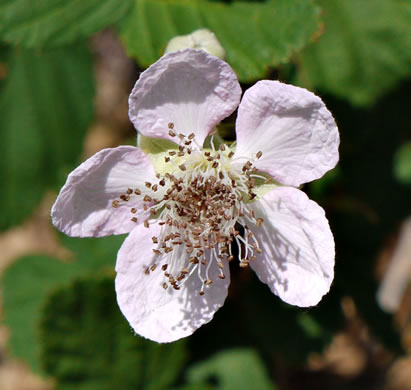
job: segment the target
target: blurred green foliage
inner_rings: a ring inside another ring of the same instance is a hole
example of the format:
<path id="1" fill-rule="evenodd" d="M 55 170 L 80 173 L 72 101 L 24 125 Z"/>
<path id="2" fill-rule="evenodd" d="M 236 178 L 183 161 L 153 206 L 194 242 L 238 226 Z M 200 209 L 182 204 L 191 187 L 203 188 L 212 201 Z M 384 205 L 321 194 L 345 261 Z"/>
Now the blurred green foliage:
<path id="1" fill-rule="evenodd" d="M 214 355 L 206 361 L 198 363 L 191 367 L 187 372 L 187 382 L 194 384 L 200 384 L 206 381 L 217 382 L 217 390 L 235 390 L 242 389 L 265 390 L 275 390 L 276 388 L 270 380 L 263 364 L 260 358 L 253 350 L 245 349 L 230 349 Z"/>
<path id="2" fill-rule="evenodd" d="M 68 262 L 63 262 L 56 259 L 41 255 L 24 257 L 17 261 L 8 269 L 3 278 L 3 287 L 4 291 L 3 300 L 5 315 L 5 324 L 11 328 L 11 334 L 9 342 L 9 347 L 14 356 L 24 359 L 30 364 L 34 371 L 41 371 L 39 359 L 40 355 L 39 334 L 39 322 L 42 315 L 42 311 L 50 293 L 59 286 L 67 284 L 75 278 L 88 274 L 97 274 L 105 270 L 113 274 L 116 253 L 124 237 L 108 237 L 101 240 L 89 239 L 74 239 L 64 238 L 67 247 L 75 253 L 75 257 Z"/>
<path id="3" fill-rule="evenodd" d="M 132 4 L 132 0 L 89 0 L 83 1 L 49 0 L 36 1 L 28 0 L 0 0 L 0 34 L 5 42 L 21 45 L 30 48 L 35 48 L 59 46 L 77 41 L 82 38 L 86 38 L 107 26 L 115 23 L 126 13 Z"/>
<path id="4" fill-rule="evenodd" d="M 341 133 L 341 160 L 338 168 L 303 189 L 325 208 L 335 237 L 337 254 L 335 279 L 330 292 L 317 307 L 303 310 L 283 304 L 248 270 L 232 269 L 232 285 L 227 303 L 210 324 L 201 328 L 185 343 L 159 346 L 134 335 L 116 305 L 112 278 L 116 255 L 124 237 L 115 237 L 95 240 L 61 238 L 62 244 L 74 254 L 66 263 L 43 255 L 26 256 L 9 267 L 2 280 L 4 299 L 5 323 L 12 330 L 9 346 L 13 356 L 24 359 L 34 370 L 57 378 L 59 389 L 124 389 L 227 390 L 240 387 L 274 389 L 266 370 L 279 361 L 283 364 L 303 364 L 311 352 L 321 352 L 337 332 L 346 326 L 341 304 L 343 297 L 350 297 L 374 337 L 392 351 L 401 352 L 401 341 L 390 316 L 380 311 L 375 298 L 377 286 L 374 271 L 378 254 L 409 212 L 411 161 L 410 156 L 409 83 L 411 56 L 411 2 L 407 0 L 270 0 L 263 1 L 155 0 L 61 1 L 0 0 L 0 183 L 0 230 L 8 229 L 29 217 L 48 189 L 57 189 L 69 171 L 78 163 L 84 138 L 93 115 L 94 81 L 91 56 L 85 38 L 110 25 L 117 31 L 128 53 L 144 68 L 158 59 L 170 38 L 203 27 L 212 29 L 225 47 L 228 62 L 233 66 L 245 88 L 258 78 L 267 77 L 296 82 L 319 93 L 335 117 Z M 232 120 L 224 124 L 232 130 Z"/>
<path id="5" fill-rule="evenodd" d="M 234 69 L 240 81 L 249 82 L 264 77 L 270 66 L 275 66 L 287 60 L 297 50 L 303 47 L 318 28 L 319 18 L 319 9 L 310 0 L 272 0 L 257 3 L 239 2 L 228 4 L 198 0 L 134 0 L 136 5 L 120 25 L 120 34 L 125 44 L 128 54 L 137 58 L 138 62 L 145 67 L 157 60 L 162 54 L 168 42 L 173 36 L 187 34 L 197 29 L 206 27 L 214 32 L 226 50 L 228 61 Z"/>
<path id="6" fill-rule="evenodd" d="M 113 278 L 96 278 L 90 277 L 76 280 L 66 287 L 59 287 L 50 293 L 42 313 L 40 336 L 44 369 L 50 375 L 54 376 L 57 380 L 56 390 L 110 390 L 114 389 L 129 390 L 137 389 L 152 390 L 167 390 L 176 379 L 186 359 L 184 341 L 163 345 L 154 343 L 136 336 L 118 309 L 113 284 Z"/>
<path id="7" fill-rule="evenodd" d="M 47 188 L 54 187 L 61 184 L 63 176 L 67 175 L 80 155 L 85 134 L 92 119 L 93 111 L 94 83 L 91 57 L 85 44 L 81 43 L 73 46 L 44 51 L 29 49 L 0 47 L 1 61 L 6 76 L 4 80 L 0 80 L 0 181 L 3 185 L 0 194 L 0 230 L 4 230 L 28 217 L 43 196 Z"/>
<path id="8" fill-rule="evenodd" d="M 409 31 L 411 16 L 409 1 L 399 0 L 319 0 L 324 16 L 324 33 L 312 44 L 303 51 L 300 57 L 298 79 L 303 86 L 310 89 L 319 89 L 347 99 L 353 104 L 365 106 L 375 102 L 380 96 L 395 85 L 403 78 L 411 75 L 411 35 Z"/>
<path id="9" fill-rule="evenodd" d="M 401 183 L 411 185 L 411 141 L 403 144 L 398 148 L 395 154 L 394 159 L 394 174 L 398 181 L 403 182 Z"/>

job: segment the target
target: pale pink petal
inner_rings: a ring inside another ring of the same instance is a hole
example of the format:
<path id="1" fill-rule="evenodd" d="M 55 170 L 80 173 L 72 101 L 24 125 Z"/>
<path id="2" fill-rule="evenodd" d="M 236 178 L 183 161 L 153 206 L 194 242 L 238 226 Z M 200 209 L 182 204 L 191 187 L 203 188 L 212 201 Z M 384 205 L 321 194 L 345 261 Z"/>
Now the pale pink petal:
<path id="1" fill-rule="evenodd" d="M 195 134 L 197 143 L 202 146 L 204 139 L 220 121 L 231 114 L 238 106 L 241 95 L 241 90 L 236 75 L 228 64 L 216 57 L 209 54 L 202 50 L 188 49 L 181 51 L 166 54 L 141 74 L 129 98 L 129 116 L 137 130 L 146 136 L 163 138 L 177 141 L 169 136 L 169 123 L 174 124 L 174 130 L 187 136 L 191 133 Z"/>
<path id="2" fill-rule="evenodd" d="M 243 163 L 248 159 L 253 160 L 258 152 L 262 151 L 262 157 L 254 162 L 258 170 L 268 173 L 281 184 L 296 186 L 319 178 L 335 166 L 338 160 L 339 133 L 333 117 L 320 98 L 305 89 L 289 85 L 276 81 L 263 80 L 257 83 L 246 91 L 240 105 L 236 124 L 237 142 L 236 157 L 245 157 L 238 162 Z"/>
<path id="3" fill-rule="evenodd" d="M 224 304 L 230 279 L 228 264 L 226 264 L 225 271 L 226 278 L 222 280 L 217 277 L 219 271 L 214 262 L 209 272 L 210 278 L 214 281 L 211 285 L 206 287 L 204 296 L 200 296 L 199 292 L 203 284 L 199 278 L 196 272 L 188 278 L 178 291 L 169 286 L 166 290 L 161 286 L 166 280 L 160 265 L 166 263 L 164 259 L 158 264 L 156 270 L 147 275 L 144 271 L 153 263 L 153 251 L 152 236 L 158 236 L 160 231 L 158 224 L 154 224 L 148 229 L 140 225 L 135 228 L 124 242 L 118 254 L 116 267 L 117 275 L 115 283 L 118 303 L 122 312 L 132 327 L 139 335 L 157 342 L 171 342 L 190 335 L 198 328 L 212 319 L 215 312 Z"/>
<path id="4" fill-rule="evenodd" d="M 303 307 L 316 305 L 328 291 L 333 280 L 335 251 L 333 237 L 323 209 L 316 203 L 308 199 L 305 193 L 297 189 L 288 187 L 277 187 L 255 203 L 248 206 L 255 211 L 256 216 L 264 219 L 262 227 L 250 226 L 263 251 L 257 258 L 250 263 L 260 280 L 267 284 L 274 293 L 287 303 Z"/>
<path id="5" fill-rule="evenodd" d="M 135 227 L 136 223 L 131 221 L 132 216 L 143 219 L 146 214 L 141 211 L 142 203 L 141 198 L 133 197 L 127 202 L 120 202 L 119 208 L 113 208 L 112 204 L 113 200 L 117 199 L 130 188 L 143 187 L 145 181 L 155 180 L 155 173 L 150 161 L 139 148 L 128 146 L 121 146 L 116 148 L 102 150 L 84 162 L 69 175 L 54 204 L 51 213 L 53 224 L 61 231 L 70 236 L 87 237 L 94 237 L 127 233 Z M 139 210 L 135 215 L 130 212 L 133 206 Z"/>

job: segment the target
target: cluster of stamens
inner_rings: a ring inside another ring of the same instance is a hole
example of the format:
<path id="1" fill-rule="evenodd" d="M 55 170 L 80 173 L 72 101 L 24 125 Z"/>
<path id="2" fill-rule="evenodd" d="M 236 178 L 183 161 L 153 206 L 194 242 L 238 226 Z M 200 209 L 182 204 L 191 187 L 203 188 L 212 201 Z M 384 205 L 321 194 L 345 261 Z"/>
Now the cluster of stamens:
<path id="1" fill-rule="evenodd" d="M 143 188 L 130 188 L 111 204 L 116 208 L 138 199 L 139 208 L 143 203 L 144 225 L 147 229 L 153 221 L 157 221 L 161 227 L 161 233 L 152 237 L 154 258 L 143 272 L 149 274 L 159 268 L 164 272 L 165 280 L 162 285 L 165 290 L 170 286 L 176 290 L 190 277 L 196 272 L 202 283 L 198 294 L 203 295 L 205 287 L 213 283 L 210 269 L 214 261 L 218 267 L 218 278 L 225 279 L 224 269 L 227 263 L 233 260 L 232 244 L 236 242 L 239 253 L 240 267 L 247 267 L 256 257 L 256 253 L 262 252 L 257 240 L 248 225 L 263 226 L 263 219 L 256 217 L 253 210 L 249 210 L 245 205 L 256 197 L 254 190 L 257 178 L 265 178 L 258 175 L 251 161 L 246 161 L 239 170 L 230 169 L 234 153 L 230 148 L 223 144 L 216 150 L 211 140 L 212 150 L 202 150 L 195 142 L 195 134 L 187 136 L 175 132 L 173 123 L 169 123 L 169 136 L 178 139 L 178 149 L 169 151 L 164 158 L 165 163 L 170 165 L 170 170 L 163 175 L 157 174 L 155 183 L 146 182 Z M 131 221 L 137 223 L 138 219 L 135 215 L 139 210 L 135 207 L 130 207 Z M 261 157 L 263 153 L 257 152 L 256 159 Z M 192 148 L 193 143 L 198 147 Z"/>

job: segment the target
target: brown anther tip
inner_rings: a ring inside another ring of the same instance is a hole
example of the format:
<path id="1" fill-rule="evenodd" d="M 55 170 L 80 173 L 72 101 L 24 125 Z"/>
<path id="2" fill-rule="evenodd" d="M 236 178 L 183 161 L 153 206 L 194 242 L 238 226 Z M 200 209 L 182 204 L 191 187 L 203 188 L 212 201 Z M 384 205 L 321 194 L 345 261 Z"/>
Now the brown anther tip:
<path id="1" fill-rule="evenodd" d="M 152 184 L 149 182 L 145 182 L 145 186 L 148 188 L 151 188 Z"/>
<path id="2" fill-rule="evenodd" d="M 166 157 L 168 156 L 164 157 L 165 163 L 168 163 L 170 161 L 170 157 Z"/>
<path id="3" fill-rule="evenodd" d="M 202 296 L 206 293 L 204 291 L 200 291 L 199 294 L 201 296 Z"/>
<path id="4" fill-rule="evenodd" d="M 152 200 L 152 199 L 149 195 L 145 195 L 143 199 L 145 202 L 151 202 Z"/>
<path id="5" fill-rule="evenodd" d="M 168 267 L 168 264 L 163 264 L 161 268 L 163 271 L 166 271 Z"/>
<path id="6" fill-rule="evenodd" d="M 145 220 L 144 222 L 144 226 L 145 228 L 149 228 L 149 224 L 148 220 Z"/>
<path id="7" fill-rule="evenodd" d="M 213 165 L 212 163 L 212 168 L 217 168 L 219 164 L 217 161 L 214 161 Z"/>
<path id="8" fill-rule="evenodd" d="M 225 275 L 224 274 L 220 274 L 217 276 L 221 279 L 225 279 Z"/>
<path id="9" fill-rule="evenodd" d="M 136 195 L 141 195 L 141 191 L 139 189 L 135 189 L 134 192 Z"/>
<path id="10" fill-rule="evenodd" d="M 135 217 L 132 217 L 131 220 L 132 222 L 137 223 L 138 221 L 139 220 Z"/>
<path id="11" fill-rule="evenodd" d="M 164 282 L 162 285 L 163 289 L 167 289 L 168 287 L 167 283 Z"/>
<path id="12" fill-rule="evenodd" d="M 150 274 L 150 271 L 148 267 L 145 271 L 145 274 L 148 275 Z"/>
<path id="13" fill-rule="evenodd" d="M 132 194 L 133 192 L 134 191 L 130 188 L 128 188 L 126 192 L 128 195 Z"/>
<path id="14" fill-rule="evenodd" d="M 180 164 L 182 165 L 179 165 L 180 170 L 182 171 L 186 171 L 186 166 L 184 164 Z"/>
<path id="15" fill-rule="evenodd" d="M 234 152 L 230 151 L 230 153 L 228 155 L 229 158 L 232 158 L 234 156 Z"/>
<path id="16" fill-rule="evenodd" d="M 243 260 L 241 261 L 240 262 L 240 267 L 245 268 L 249 266 L 249 262 L 247 260 Z"/>
<path id="17" fill-rule="evenodd" d="M 188 137 L 189 140 L 191 140 L 195 138 L 195 134 L 193 133 L 191 133 Z"/>
<path id="18" fill-rule="evenodd" d="M 169 122 L 168 124 L 168 128 L 170 129 L 174 129 L 174 123 L 173 122 Z"/>
<path id="19" fill-rule="evenodd" d="M 256 158 L 259 159 L 261 158 L 263 153 L 260 151 L 258 153 L 257 151 Z"/>
<path id="20" fill-rule="evenodd" d="M 256 226 L 259 227 L 261 227 L 263 225 L 264 221 L 264 219 L 262 218 L 257 218 L 256 222 Z"/>
<path id="21" fill-rule="evenodd" d="M 152 237 L 152 242 L 154 243 L 158 243 L 158 238 L 155 236 Z"/>
<path id="22" fill-rule="evenodd" d="M 234 260 L 234 256 L 229 256 L 227 259 L 228 262 L 230 262 Z"/>
<path id="23" fill-rule="evenodd" d="M 151 271 L 156 271 L 154 270 L 158 267 L 156 266 L 158 265 L 154 264 L 150 267 Z"/>
<path id="24" fill-rule="evenodd" d="M 221 152 L 222 151 L 225 151 L 226 147 L 225 148 L 225 144 L 221 144 L 219 148 Z"/>
<path id="25" fill-rule="evenodd" d="M 130 210 L 132 214 L 134 214 L 138 211 L 137 210 L 136 208 L 131 208 L 131 210 Z"/>
<path id="26" fill-rule="evenodd" d="M 179 133 L 178 136 L 181 140 L 185 138 L 185 135 L 183 133 Z"/>
<path id="27" fill-rule="evenodd" d="M 112 203 L 112 207 L 114 208 L 118 208 L 119 206 L 119 201 L 118 200 L 114 200 Z"/>

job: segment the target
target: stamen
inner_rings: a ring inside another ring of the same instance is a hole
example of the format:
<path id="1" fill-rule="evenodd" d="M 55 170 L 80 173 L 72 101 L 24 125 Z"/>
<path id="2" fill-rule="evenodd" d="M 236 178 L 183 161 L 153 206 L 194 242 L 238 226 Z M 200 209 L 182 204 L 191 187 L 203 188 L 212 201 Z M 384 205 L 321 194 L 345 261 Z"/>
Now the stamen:
<path id="1" fill-rule="evenodd" d="M 233 243 L 238 246 L 240 267 L 247 267 L 251 261 L 258 261 L 255 257 L 263 252 L 256 238 L 246 223 L 258 228 L 263 226 L 264 219 L 256 216 L 254 210 L 248 208 L 244 201 L 254 199 L 257 195 L 253 192 L 256 185 L 256 179 L 266 179 L 257 173 L 252 161 L 247 160 L 237 169 L 232 164 L 233 151 L 223 143 L 216 149 L 211 137 L 211 150 L 200 151 L 193 132 L 187 136 L 174 130 L 174 123 L 168 123 L 169 135 L 180 139 L 178 150 L 170 150 L 164 158 L 170 169 L 165 175 L 156 174 L 156 183 L 146 181 L 144 190 L 128 188 L 117 200 L 112 201 L 112 208 L 118 208 L 122 201 L 134 201 L 133 197 L 142 195 L 143 204 L 137 208 L 134 203 L 130 210 L 130 214 L 136 214 L 140 208 L 150 213 L 149 218 L 143 221 L 144 228 L 150 228 L 152 222 L 156 221 L 162 230 L 152 238 L 153 261 L 144 272 L 148 275 L 160 266 L 165 279 L 160 285 L 166 290 L 169 286 L 178 291 L 190 278 L 198 278 L 201 282 L 200 295 L 204 295 L 214 282 L 226 278 L 227 263 L 234 260 L 232 248 Z M 212 267 L 216 267 L 220 271 L 212 277 Z M 198 146 L 198 150 L 187 148 L 192 144 Z M 261 158 L 263 152 L 257 152 L 256 159 Z M 131 221 L 138 223 L 136 216 L 132 216 Z M 236 226 L 244 227 L 244 234 L 240 233 L 241 229 Z M 177 164 L 174 157 L 181 157 Z M 166 259 L 167 264 L 160 260 Z"/>

